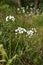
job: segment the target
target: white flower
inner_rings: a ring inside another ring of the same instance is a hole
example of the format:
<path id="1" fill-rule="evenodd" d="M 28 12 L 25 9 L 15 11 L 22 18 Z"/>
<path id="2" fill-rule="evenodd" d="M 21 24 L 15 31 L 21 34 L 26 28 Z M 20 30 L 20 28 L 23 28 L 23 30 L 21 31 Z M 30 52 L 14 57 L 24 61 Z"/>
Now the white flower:
<path id="1" fill-rule="evenodd" d="M 12 21 L 15 21 L 15 18 L 12 18 Z"/>
<path id="2" fill-rule="evenodd" d="M 18 27 L 18 30 L 22 30 L 22 28 L 20 27 Z"/>
<path id="3" fill-rule="evenodd" d="M 14 31 L 17 32 L 19 30 L 17 29 Z"/>
<path id="4" fill-rule="evenodd" d="M 36 28 L 32 28 L 32 30 L 36 33 L 37 32 Z"/>
<path id="5" fill-rule="evenodd" d="M 6 19 L 7 22 L 10 18 L 12 21 L 16 21 L 15 20 L 14 16 L 7 16 Z"/>
<path id="6" fill-rule="evenodd" d="M 29 31 L 31 35 L 32 34 L 35 32 L 31 30 Z"/>
<path id="7" fill-rule="evenodd" d="M 31 12 L 33 9 L 34 8 L 30 8 Z"/>
<path id="8" fill-rule="evenodd" d="M 9 16 L 7 16 L 6 19 L 7 22 L 9 17 Z"/>
<path id="9" fill-rule="evenodd" d="M 23 28 L 23 31 L 26 32 L 27 32 L 26 29 Z"/>
<path id="10" fill-rule="evenodd" d="M 26 8 L 22 7 L 21 8 L 22 13 L 25 13 L 25 9 Z"/>
<path id="11" fill-rule="evenodd" d="M 25 28 L 19 27 L 15 30 L 15 33 L 19 34 L 17 33 L 22 34 L 25 32 L 26 32 L 26 36 L 30 36 L 28 37 L 30 38 L 37 32 L 35 28 L 33 28 L 30 30 L 26 30 Z"/>
<path id="12" fill-rule="evenodd" d="M 27 34 L 30 35 L 30 33 L 31 32 L 27 31 Z"/>
<path id="13" fill-rule="evenodd" d="M 16 21 L 15 20 L 14 16 L 9 16 L 9 20 L 10 18 L 12 21 Z"/>
<path id="14" fill-rule="evenodd" d="M 20 31 L 17 33 L 22 34 L 23 34 L 23 31 Z"/>
<path id="15" fill-rule="evenodd" d="M 31 29 L 34 30 L 34 28 Z"/>
<path id="16" fill-rule="evenodd" d="M 9 19 L 13 18 L 11 17 L 13 16 L 9 16 Z"/>
<path id="17" fill-rule="evenodd" d="M 32 36 L 34 32 L 35 31 L 30 30 L 28 32 L 27 30 L 27 35 L 28 35 Z"/>
<path id="18" fill-rule="evenodd" d="M 23 9 L 22 12 L 25 13 L 25 9 Z"/>
<path id="19" fill-rule="evenodd" d="M 19 28 L 15 30 L 15 32 L 20 31 L 26 32 L 26 29 L 25 28 L 17 27 Z"/>
<path id="20" fill-rule="evenodd" d="M 20 8 L 17 8 L 17 11 L 20 11 Z"/>
<path id="21" fill-rule="evenodd" d="M 19 27 L 17 27 L 19 28 L 14 31 L 17 32 L 21 34 L 27 31 L 26 30 L 26 29 Z"/>
<path id="22" fill-rule="evenodd" d="M 25 7 L 21 7 L 22 11 L 24 8 Z"/>
<path id="23" fill-rule="evenodd" d="M 26 9 L 28 9 L 28 6 L 26 6 Z"/>
<path id="24" fill-rule="evenodd" d="M 35 27 L 34 30 L 35 34 L 37 31 Z"/>
<path id="25" fill-rule="evenodd" d="M 30 6 L 33 6 L 33 4 L 32 2 Z"/>

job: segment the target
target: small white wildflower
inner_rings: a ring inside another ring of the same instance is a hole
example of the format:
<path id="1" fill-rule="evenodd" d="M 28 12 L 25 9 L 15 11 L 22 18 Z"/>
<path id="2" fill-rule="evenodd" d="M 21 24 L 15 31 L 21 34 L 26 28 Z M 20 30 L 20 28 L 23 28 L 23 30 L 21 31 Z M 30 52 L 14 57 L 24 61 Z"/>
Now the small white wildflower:
<path id="1" fill-rule="evenodd" d="M 7 16 L 6 19 L 7 22 L 9 17 L 9 16 Z"/>
<path id="2" fill-rule="evenodd" d="M 32 28 L 32 30 L 36 33 L 37 32 L 36 28 Z"/>
<path id="3" fill-rule="evenodd" d="M 23 31 L 26 32 L 27 32 L 26 29 L 23 28 Z"/>
<path id="4" fill-rule="evenodd" d="M 9 16 L 9 19 L 13 18 L 11 17 L 13 16 Z"/>
<path id="5" fill-rule="evenodd" d="M 33 34 L 34 33 L 31 29 L 29 32 Z"/>
<path id="6" fill-rule="evenodd" d="M 30 6 L 31 6 L 32 8 L 33 4 L 32 2 Z"/>
<path id="7" fill-rule="evenodd" d="M 25 13 L 25 8 L 23 7 L 21 7 L 22 13 Z"/>
<path id="8" fill-rule="evenodd" d="M 35 34 L 37 31 L 35 27 L 34 30 Z"/>
<path id="9" fill-rule="evenodd" d="M 12 21 L 16 21 L 15 20 L 14 16 L 7 16 L 6 19 L 7 22 L 10 18 Z"/>
<path id="10" fill-rule="evenodd" d="M 12 21 L 16 21 L 15 20 L 14 16 L 9 16 L 9 20 L 10 18 Z"/>
<path id="11" fill-rule="evenodd" d="M 20 11 L 20 8 L 17 8 L 17 11 Z"/>
<path id="12" fill-rule="evenodd" d="M 32 30 L 28 30 L 30 31 L 27 31 L 27 35 L 28 35 L 32 36 L 34 32 Z"/>
<path id="13" fill-rule="evenodd" d="M 30 33 L 31 32 L 27 31 L 27 34 L 30 35 Z"/>
<path id="14" fill-rule="evenodd" d="M 22 28 L 20 27 L 18 27 L 18 30 L 22 30 Z"/>
<path id="15" fill-rule="evenodd" d="M 24 8 L 25 7 L 21 7 L 22 11 Z"/>
<path id="16" fill-rule="evenodd" d="M 17 27 L 19 28 L 15 30 L 16 34 L 19 34 L 17 33 L 22 34 L 25 32 L 27 33 L 26 36 L 27 37 L 28 35 L 30 39 L 34 34 L 35 33 L 37 32 L 35 28 L 31 28 L 33 29 L 27 31 L 25 28 Z"/>
<path id="17" fill-rule="evenodd" d="M 31 12 L 33 9 L 34 8 L 30 8 Z"/>
<path id="18" fill-rule="evenodd" d="M 26 9 L 28 9 L 28 6 L 26 6 Z"/>
<path id="19" fill-rule="evenodd" d="M 12 21 L 15 21 L 15 18 L 12 18 Z"/>
<path id="20" fill-rule="evenodd" d="M 21 34 L 22 33 L 26 32 L 26 29 L 25 28 L 17 27 L 19 28 L 14 31 L 17 32 Z"/>
<path id="21" fill-rule="evenodd" d="M 17 33 L 22 34 L 23 34 L 23 31 L 20 31 Z"/>
<path id="22" fill-rule="evenodd" d="M 17 32 L 19 30 L 17 29 L 14 31 Z"/>
<path id="23" fill-rule="evenodd" d="M 23 9 L 22 12 L 25 13 L 25 9 Z"/>
<path id="24" fill-rule="evenodd" d="M 14 18 L 14 16 L 11 16 L 11 18 Z"/>
<path id="25" fill-rule="evenodd" d="M 34 28 L 30 29 L 33 30 L 34 30 Z"/>

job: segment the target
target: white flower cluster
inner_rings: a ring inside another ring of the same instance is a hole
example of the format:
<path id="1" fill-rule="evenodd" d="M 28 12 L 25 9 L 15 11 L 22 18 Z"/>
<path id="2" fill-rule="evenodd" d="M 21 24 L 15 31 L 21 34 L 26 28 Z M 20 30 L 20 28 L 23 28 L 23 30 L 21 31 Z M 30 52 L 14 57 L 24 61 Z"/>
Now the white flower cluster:
<path id="1" fill-rule="evenodd" d="M 18 12 L 22 11 L 22 13 L 25 13 L 25 8 L 23 7 L 19 8 L 17 8 L 17 9 Z"/>
<path id="2" fill-rule="evenodd" d="M 17 11 L 20 11 L 20 8 L 17 8 Z"/>
<path id="3" fill-rule="evenodd" d="M 13 21 L 15 21 L 15 17 L 13 16 L 7 16 L 6 19 L 7 22 L 9 19 Z"/>
<path id="4" fill-rule="evenodd" d="M 23 7 L 21 7 L 22 13 L 25 13 L 25 8 Z"/>
<path id="5" fill-rule="evenodd" d="M 36 31 L 37 33 L 36 28 L 32 28 L 31 30 L 26 30 L 25 28 L 17 27 L 19 28 L 14 31 L 16 32 L 14 33 L 19 34 L 17 33 L 22 34 L 25 32 L 27 37 L 28 35 L 29 37 L 29 38 L 33 36 L 35 32 L 36 34 Z"/>
<path id="6" fill-rule="evenodd" d="M 27 37 L 28 35 L 30 39 L 37 31 L 36 30 L 36 28 L 32 28 L 31 30 L 27 31 Z"/>
<path id="7" fill-rule="evenodd" d="M 17 27 L 19 28 L 15 30 L 16 34 L 18 32 L 20 34 L 24 33 L 25 31 L 26 33 L 26 29 L 19 27 Z"/>

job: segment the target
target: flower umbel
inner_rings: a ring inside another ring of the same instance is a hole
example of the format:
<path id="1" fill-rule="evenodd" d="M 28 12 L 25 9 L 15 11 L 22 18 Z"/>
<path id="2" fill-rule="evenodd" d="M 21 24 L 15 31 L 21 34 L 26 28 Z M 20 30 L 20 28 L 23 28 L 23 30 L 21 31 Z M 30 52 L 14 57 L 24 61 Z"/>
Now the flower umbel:
<path id="1" fill-rule="evenodd" d="M 7 22 L 9 19 L 13 21 L 15 21 L 15 17 L 13 16 L 7 16 L 6 19 Z"/>
<path id="2" fill-rule="evenodd" d="M 26 36 L 29 36 L 30 39 L 37 31 L 36 30 L 36 28 L 32 28 L 31 30 L 26 30 L 25 28 L 19 27 L 15 30 L 16 35 L 17 34 L 19 33 L 20 34 L 26 33 Z"/>

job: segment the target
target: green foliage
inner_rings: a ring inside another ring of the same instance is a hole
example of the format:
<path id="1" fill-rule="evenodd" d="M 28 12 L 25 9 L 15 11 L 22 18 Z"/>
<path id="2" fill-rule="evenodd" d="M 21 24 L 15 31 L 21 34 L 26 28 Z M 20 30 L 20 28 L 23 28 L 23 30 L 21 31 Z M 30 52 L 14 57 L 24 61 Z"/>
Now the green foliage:
<path id="1" fill-rule="evenodd" d="M 33 17 L 33 22 L 34 20 L 35 25 L 39 26 L 43 26 L 43 15 L 38 15 Z"/>
<path id="2" fill-rule="evenodd" d="M 43 52 L 40 51 L 42 51 L 41 48 L 42 50 L 42 45 L 38 43 L 42 43 L 39 41 L 41 41 L 41 37 L 37 35 L 34 35 L 33 38 L 29 39 L 30 38 L 25 36 L 27 35 L 23 34 L 18 35 L 20 34 L 16 35 L 15 34 L 15 29 L 16 29 L 20 26 L 26 28 L 28 30 L 29 29 L 30 29 L 32 28 L 28 26 L 30 26 L 29 22 L 24 22 L 26 23 L 22 22 L 22 21 L 18 16 L 14 22 L 10 20 L 8 22 L 4 21 L 2 22 L 1 31 L 2 31 L 1 38 L 1 42 L 0 43 L 3 43 L 4 47 L 6 50 L 6 51 L 8 58 L 7 65 L 11 65 L 9 64 L 13 65 L 12 64 L 18 65 L 19 64 L 23 65 L 27 64 L 28 65 L 28 64 L 33 65 L 31 64 L 36 65 L 34 64 L 38 65 L 43 64 L 42 56 L 43 54 L 42 55 Z M 38 24 L 37 22 L 38 22 L 37 19 L 39 20 L 37 16 L 36 17 L 35 21 L 37 21 L 34 23 L 37 23 L 36 26 L 37 24 L 38 26 L 36 27 L 40 27 L 39 26 L 39 22 Z M 16 55 L 17 53 L 17 57 L 15 57 Z M 40 25 L 42 26 L 41 23 Z M 32 19 L 34 19 L 33 17 Z M 24 18 L 24 15 L 23 16 Z M 40 16 L 39 15 L 39 17 L 40 17 Z M 26 27 L 26 26 L 27 26 L 28 27 Z"/>
<path id="3" fill-rule="evenodd" d="M 0 9 L 3 10 L 7 8 L 9 8 L 9 5 L 5 4 L 3 5 L 2 6 L 1 4 Z"/>
<path id="4" fill-rule="evenodd" d="M 21 13 L 17 13 L 15 6 L 13 7 L 12 7 L 8 4 L 2 4 L 4 5 L 0 5 L 0 16 L 1 14 L 0 19 L 0 44 L 3 44 L 4 48 L 2 48 L 0 47 L 2 49 L 0 49 L 2 53 L 4 56 L 5 57 L 6 56 L 7 57 L 6 64 L 7 65 L 43 65 L 43 14 L 39 15 L 38 13 L 37 15 L 29 14 L 23 13 L 25 14 Z M 15 29 L 19 28 L 17 27 L 22 27 L 28 30 L 29 30 L 34 27 L 37 29 L 37 34 L 33 34 L 35 35 L 31 38 L 30 38 L 24 34 L 26 34 L 27 33 L 21 34 L 17 34 L 16 36 L 15 31 Z M 7 15 L 13 15 L 15 17 L 15 21 L 14 22 L 11 20 L 7 21 L 5 20 Z"/>

